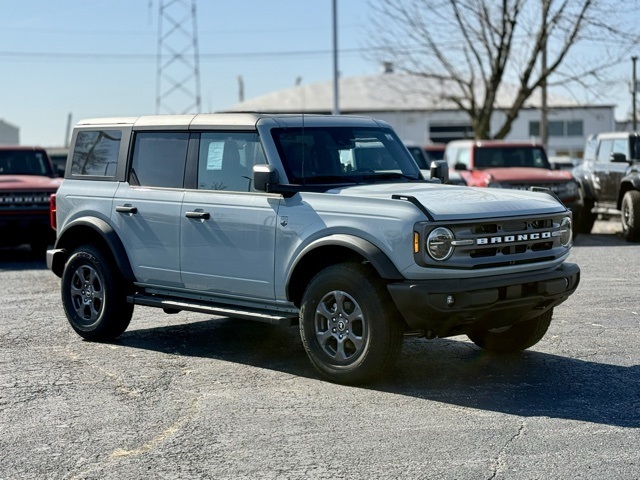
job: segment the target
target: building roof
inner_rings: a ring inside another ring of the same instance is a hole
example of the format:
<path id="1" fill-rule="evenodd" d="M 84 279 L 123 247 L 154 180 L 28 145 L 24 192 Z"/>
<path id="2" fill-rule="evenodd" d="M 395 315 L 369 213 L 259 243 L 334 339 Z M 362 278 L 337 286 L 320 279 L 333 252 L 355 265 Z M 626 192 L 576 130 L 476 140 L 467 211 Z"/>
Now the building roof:
<path id="1" fill-rule="evenodd" d="M 445 90 L 445 85 L 439 81 L 419 76 L 399 73 L 387 73 L 377 75 L 340 78 L 339 82 L 340 110 L 344 113 L 402 111 L 459 110 L 458 106 L 453 102 L 445 98 L 445 92 L 455 91 L 453 87 Z M 330 113 L 333 107 L 333 81 L 326 81 L 305 85 L 299 85 L 244 101 L 230 107 L 227 111 L 309 112 Z M 498 96 L 497 103 L 498 108 L 509 106 L 518 90 L 513 86 L 503 86 Z M 585 107 L 574 100 L 548 94 L 548 104 L 549 108 L 572 107 Z M 540 107 L 540 95 L 536 90 L 523 107 Z"/>

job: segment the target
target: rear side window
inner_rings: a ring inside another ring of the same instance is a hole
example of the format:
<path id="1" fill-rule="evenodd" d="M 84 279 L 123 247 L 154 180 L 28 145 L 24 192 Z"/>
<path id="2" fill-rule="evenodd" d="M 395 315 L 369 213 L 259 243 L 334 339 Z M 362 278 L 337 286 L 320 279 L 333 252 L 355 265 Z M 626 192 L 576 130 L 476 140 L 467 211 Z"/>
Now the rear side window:
<path id="1" fill-rule="evenodd" d="M 172 188 L 183 188 L 184 174 L 189 138 L 189 134 L 181 132 L 145 132 L 136 134 L 132 162 L 129 178 L 130 185 Z"/>
<path id="2" fill-rule="evenodd" d="M 120 146 L 122 133 L 118 130 L 99 130 L 91 131 L 87 130 L 78 132 L 76 139 L 72 161 L 71 171 L 71 175 L 103 176 L 107 177 L 115 175 L 118 159 L 118 154 Z"/>

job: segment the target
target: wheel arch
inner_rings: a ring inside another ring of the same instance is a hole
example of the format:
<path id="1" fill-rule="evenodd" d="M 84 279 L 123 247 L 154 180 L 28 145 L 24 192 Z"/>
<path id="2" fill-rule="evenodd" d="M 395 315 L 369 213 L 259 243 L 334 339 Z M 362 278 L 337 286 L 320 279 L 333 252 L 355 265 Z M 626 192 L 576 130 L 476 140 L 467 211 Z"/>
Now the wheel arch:
<path id="1" fill-rule="evenodd" d="M 60 254 L 55 257 L 52 266 L 52 270 L 57 276 L 61 276 L 65 263 L 72 251 L 80 245 L 88 243 L 96 245 L 107 253 L 111 255 L 121 273 L 126 280 L 130 281 L 134 281 L 134 275 L 125 249 L 120 239 L 114 229 L 105 221 L 101 219 L 93 217 L 84 217 L 75 220 L 68 224 L 58 237 L 55 248 L 61 250 Z"/>
<path id="2" fill-rule="evenodd" d="M 301 251 L 294 263 L 286 285 L 286 293 L 289 300 L 299 307 L 305 289 L 313 277 L 321 270 L 331 264 L 342 263 L 350 261 L 370 264 L 380 277 L 387 280 L 402 280 L 402 276 L 394 264 L 382 250 L 367 240 L 355 236 L 342 234 L 335 234 L 312 242 Z"/>
<path id="3" fill-rule="evenodd" d="M 578 183 L 580 187 L 580 191 L 582 195 L 583 202 L 595 201 L 596 199 L 593 189 L 585 174 L 578 176 L 574 177 Z"/>
<path id="4" fill-rule="evenodd" d="M 620 210 L 622 205 L 622 200 L 624 196 L 628 191 L 633 190 L 640 190 L 640 175 L 637 173 L 626 176 L 622 179 L 619 191 L 617 202 L 617 209 Z"/>

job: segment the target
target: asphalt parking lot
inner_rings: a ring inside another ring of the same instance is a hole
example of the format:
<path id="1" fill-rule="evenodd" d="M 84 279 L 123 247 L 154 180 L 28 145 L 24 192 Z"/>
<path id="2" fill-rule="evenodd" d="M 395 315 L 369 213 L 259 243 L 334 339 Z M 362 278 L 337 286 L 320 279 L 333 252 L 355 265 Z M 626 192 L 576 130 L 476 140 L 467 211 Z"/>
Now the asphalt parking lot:
<path id="1" fill-rule="evenodd" d="M 582 268 L 582 281 L 575 295 L 557 309 L 547 337 L 529 351 L 506 357 L 487 355 L 462 337 L 434 340 L 406 338 L 400 361 L 390 378 L 364 388 L 339 386 L 319 380 L 307 360 L 297 330 L 191 313 L 167 315 L 158 310 L 137 307 L 130 329 L 114 344 L 83 342 L 68 326 L 59 301 L 59 280 L 25 249 L 0 250 L 0 479 L 164 479 L 287 478 L 366 479 L 377 478 L 512 479 L 640 478 L 640 272 L 640 245 L 621 240 L 617 222 L 598 222 L 594 234 L 579 236 L 570 258 Z"/>

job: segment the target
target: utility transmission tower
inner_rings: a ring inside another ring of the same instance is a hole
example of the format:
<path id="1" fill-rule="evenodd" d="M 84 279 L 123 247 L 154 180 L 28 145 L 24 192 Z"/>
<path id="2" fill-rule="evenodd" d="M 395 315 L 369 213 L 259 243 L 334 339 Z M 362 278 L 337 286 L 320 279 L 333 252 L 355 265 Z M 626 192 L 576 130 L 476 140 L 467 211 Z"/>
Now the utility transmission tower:
<path id="1" fill-rule="evenodd" d="M 201 112 L 201 105 L 199 59 L 196 8 L 196 0 L 159 0 L 157 67 L 156 104 L 156 113 L 166 113 L 175 114 L 193 112 Z"/>

